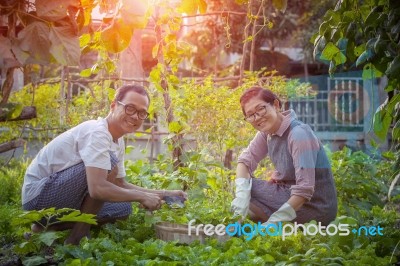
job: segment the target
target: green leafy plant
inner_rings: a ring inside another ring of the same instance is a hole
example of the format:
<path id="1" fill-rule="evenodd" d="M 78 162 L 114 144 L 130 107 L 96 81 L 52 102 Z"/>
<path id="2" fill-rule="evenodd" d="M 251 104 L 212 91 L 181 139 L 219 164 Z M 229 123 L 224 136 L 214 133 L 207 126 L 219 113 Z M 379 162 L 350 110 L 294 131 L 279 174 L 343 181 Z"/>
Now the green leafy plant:
<path id="1" fill-rule="evenodd" d="M 387 183 L 388 176 L 386 171 L 388 164 L 373 159 L 369 156 L 361 151 L 353 152 L 347 148 L 332 154 L 332 167 L 338 194 L 339 204 L 339 214 L 351 216 L 362 222 L 364 216 L 375 206 L 383 207 L 385 203 L 385 194 L 388 190 Z"/>
<path id="2" fill-rule="evenodd" d="M 14 251 L 20 256 L 24 265 L 39 265 L 45 263 L 54 263 L 53 252 L 54 254 L 54 248 L 56 241 L 64 237 L 66 233 L 62 232 L 47 231 L 51 226 L 56 224 L 68 222 L 82 222 L 92 224 L 97 224 L 96 220 L 94 219 L 95 215 L 82 213 L 78 210 L 66 208 L 60 209 L 50 208 L 47 209 L 24 212 L 12 220 L 12 225 L 16 227 L 30 228 L 31 223 L 37 223 L 43 227 L 43 232 L 39 233 L 25 234 L 26 239 L 14 247 Z"/>

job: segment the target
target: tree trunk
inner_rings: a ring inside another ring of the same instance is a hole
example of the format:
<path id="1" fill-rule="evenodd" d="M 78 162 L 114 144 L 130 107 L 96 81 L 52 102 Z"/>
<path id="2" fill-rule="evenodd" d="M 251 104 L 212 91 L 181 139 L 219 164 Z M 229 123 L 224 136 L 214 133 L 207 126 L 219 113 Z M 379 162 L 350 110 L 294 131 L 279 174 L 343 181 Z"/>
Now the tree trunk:
<path id="1" fill-rule="evenodd" d="M 231 149 L 227 149 L 229 150 L 226 150 L 224 161 L 224 166 L 229 169 L 232 169 L 232 165 L 233 151 Z"/>
<path id="2" fill-rule="evenodd" d="M 242 83 L 242 80 L 244 76 L 245 66 L 248 48 L 248 41 L 247 39 L 249 35 L 249 28 L 251 24 L 251 20 L 249 17 L 250 14 L 252 14 L 252 10 L 253 0 L 250 0 L 248 4 L 248 9 L 246 19 L 246 25 L 244 31 L 245 36 L 244 37 L 245 40 L 243 45 L 242 54 L 242 58 L 240 66 L 240 72 L 239 77 L 240 75 L 239 81 L 239 85 L 243 84 Z"/>
<path id="3" fill-rule="evenodd" d="M 164 75 L 161 79 L 161 87 L 163 88 L 164 108 L 165 109 L 167 118 L 166 119 L 168 125 L 174 121 L 173 107 L 169 93 L 168 82 Z M 183 135 L 178 133 L 172 139 L 173 150 L 172 153 L 173 164 L 174 170 L 176 170 L 183 165 L 180 158 L 182 154 L 183 148 Z M 156 38 L 157 43 L 159 43 L 159 47 L 157 57 L 159 63 L 165 65 L 166 67 L 169 66 L 165 62 L 162 51 L 163 45 L 164 43 L 162 37 L 162 31 L 161 26 L 155 26 Z M 158 13 L 159 11 L 157 7 L 156 12 L 156 17 L 158 17 Z"/>
<path id="4" fill-rule="evenodd" d="M 263 8 L 263 2 L 261 2 L 260 6 L 259 6 L 257 14 L 252 26 L 252 37 L 250 53 L 250 58 L 249 69 L 250 71 L 254 71 L 255 52 L 256 37 L 257 29 L 258 24 L 257 23 L 258 19 Z"/>
<path id="5" fill-rule="evenodd" d="M 1 89 L 1 94 L 2 98 L 0 104 L 1 105 L 5 104 L 8 102 L 9 96 L 10 96 L 14 81 L 14 69 L 16 68 L 8 68 L 6 74 L 6 78 Z"/>

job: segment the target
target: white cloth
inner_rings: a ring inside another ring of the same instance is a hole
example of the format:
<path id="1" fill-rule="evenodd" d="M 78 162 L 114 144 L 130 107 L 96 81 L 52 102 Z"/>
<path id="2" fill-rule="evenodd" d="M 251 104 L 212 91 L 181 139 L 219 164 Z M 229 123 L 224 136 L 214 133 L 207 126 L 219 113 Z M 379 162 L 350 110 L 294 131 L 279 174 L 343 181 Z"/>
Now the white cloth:
<path id="1" fill-rule="evenodd" d="M 233 210 L 235 216 L 240 216 L 244 218 L 248 215 L 249 207 L 251 195 L 252 180 L 250 177 L 249 179 L 245 178 L 237 178 L 235 181 L 236 187 L 235 194 L 235 198 L 232 202 L 231 204 L 232 212 Z"/>
<path id="2" fill-rule="evenodd" d="M 41 149 L 29 166 L 25 174 L 22 192 L 22 205 L 33 199 L 40 194 L 41 190 L 51 174 L 58 172 L 82 162 L 87 166 L 95 167 L 107 170 L 111 170 L 111 165 L 109 151 L 113 151 L 119 160 L 117 177 L 123 177 L 126 175 L 124 165 L 124 156 L 125 146 L 123 138 L 118 139 L 118 143 L 114 143 L 108 128 L 107 120 L 102 117 L 97 120 L 90 120 L 82 123 L 58 136 Z"/>
<path id="3" fill-rule="evenodd" d="M 290 204 L 286 202 L 275 212 L 273 213 L 265 224 L 276 223 L 280 222 L 291 221 L 297 217 L 295 211 Z"/>

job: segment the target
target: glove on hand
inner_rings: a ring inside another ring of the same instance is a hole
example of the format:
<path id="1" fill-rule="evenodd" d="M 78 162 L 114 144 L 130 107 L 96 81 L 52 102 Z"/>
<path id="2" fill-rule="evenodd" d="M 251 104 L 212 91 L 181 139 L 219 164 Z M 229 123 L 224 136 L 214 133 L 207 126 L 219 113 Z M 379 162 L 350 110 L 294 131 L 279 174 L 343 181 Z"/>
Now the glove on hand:
<path id="1" fill-rule="evenodd" d="M 235 181 L 236 187 L 235 194 L 235 198 L 232 202 L 231 204 L 231 208 L 234 213 L 234 216 L 240 216 L 244 219 L 246 217 L 248 213 L 251 195 L 252 179 L 242 178 L 237 178 Z"/>
<path id="2" fill-rule="evenodd" d="M 295 210 L 293 208 L 290 204 L 286 202 L 275 212 L 273 213 L 265 224 L 276 223 L 280 222 L 291 221 L 297 217 L 296 214 Z"/>

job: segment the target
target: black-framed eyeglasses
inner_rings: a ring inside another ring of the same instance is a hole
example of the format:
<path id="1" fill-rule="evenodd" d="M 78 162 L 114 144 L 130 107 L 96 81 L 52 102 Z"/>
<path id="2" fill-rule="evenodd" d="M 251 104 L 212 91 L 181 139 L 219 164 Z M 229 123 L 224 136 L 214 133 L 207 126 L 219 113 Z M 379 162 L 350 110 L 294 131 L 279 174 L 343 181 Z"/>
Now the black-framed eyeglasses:
<path id="1" fill-rule="evenodd" d="M 124 106 L 125 113 L 130 116 L 131 116 L 137 113 L 139 119 L 144 120 L 149 116 L 149 113 L 146 111 L 142 110 L 138 111 L 134 105 L 130 104 L 126 104 L 119 101 L 117 102 L 123 106 Z"/>
<path id="2" fill-rule="evenodd" d="M 268 105 L 264 105 L 257 108 L 255 113 L 252 114 L 245 117 L 244 116 L 244 120 L 250 123 L 252 123 L 256 120 L 256 116 L 261 117 L 265 116 L 268 113 L 267 108 Z"/>

